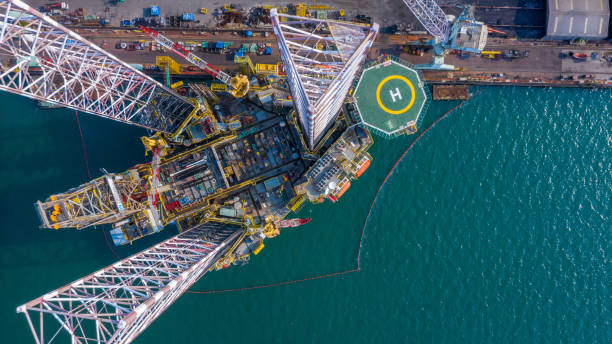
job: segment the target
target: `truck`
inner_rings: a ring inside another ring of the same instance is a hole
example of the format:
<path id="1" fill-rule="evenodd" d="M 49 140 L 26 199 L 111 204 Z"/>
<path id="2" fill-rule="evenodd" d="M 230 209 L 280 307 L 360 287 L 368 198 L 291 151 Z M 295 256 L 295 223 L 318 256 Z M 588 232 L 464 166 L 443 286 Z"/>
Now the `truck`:
<path id="1" fill-rule="evenodd" d="M 41 12 L 63 11 L 69 9 L 69 5 L 64 2 L 60 2 L 62 3 L 58 3 L 44 4 L 41 8 Z"/>

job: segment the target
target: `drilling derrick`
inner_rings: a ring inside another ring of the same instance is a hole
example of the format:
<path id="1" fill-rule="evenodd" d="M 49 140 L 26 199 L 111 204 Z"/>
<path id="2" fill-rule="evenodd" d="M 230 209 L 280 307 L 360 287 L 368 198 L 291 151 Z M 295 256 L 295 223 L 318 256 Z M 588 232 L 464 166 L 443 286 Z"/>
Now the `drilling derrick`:
<path id="1" fill-rule="evenodd" d="M 16 311 L 25 315 L 36 343 L 129 343 L 144 330 L 184 292 L 215 265 L 217 261 L 233 251 L 236 245 L 244 236 L 245 230 L 240 224 L 211 222 L 194 227 L 152 247 L 89 275 L 18 307 Z"/>
<path id="2" fill-rule="evenodd" d="M 36 207 L 42 223 L 41 227 L 54 229 L 75 227 L 80 228 L 99 224 L 114 223 L 144 210 L 148 216 L 153 216 L 154 212 L 148 211 L 147 176 L 142 174 L 151 174 L 149 169 L 141 168 L 140 171 L 133 169 L 121 174 L 106 174 L 90 182 L 61 194 L 53 195 L 43 202 L 37 202 Z"/>
<path id="3" fill-rule="evenodd" d="M 198 110 L 198 105 L 184 98 L 68 29 L 19 0 L 2 0 L 0 4 L 0 90 L 2 90 L 96 115 L 117 121 L 169 134 L 174 133 L 187 118 Z"/>

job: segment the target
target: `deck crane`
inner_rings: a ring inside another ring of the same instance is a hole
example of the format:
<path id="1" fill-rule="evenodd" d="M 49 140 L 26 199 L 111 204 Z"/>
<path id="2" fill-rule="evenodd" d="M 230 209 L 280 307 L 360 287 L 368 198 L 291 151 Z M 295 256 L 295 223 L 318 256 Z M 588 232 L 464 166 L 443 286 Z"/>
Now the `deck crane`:
<path id="1" fill-rule="evenodd" d="M 237 74 L 233 77 L 224 72 L 187 50 L 177 43 L 173 41 L 154 30 L 141 26 L 140 29 L 141 30 L 152 38 L 158 43 L 167 49 L 172 51 L 179 55 L 189 62 L 203 70 L 227 85 L 230 89 L 229 93 L 237 98 L 245 97 L 249 89 L 249 84 L 247 76 L 241 74 Z"/>
<path id="2" fill-rule="evenodd" d="M 434 0 L 403 0 L 406 5 L 430 34 L 435 37 L 431 43 L 433 46 L 433 61 L 428 64 L 415 65 L 414 68 L 424 69 L 453 70 L 455 66 L 449 65 L 444 63 L 444 57 L 447 51 L 452 50 L 457 50 L 478 53 L 483 50 L 486 44 L 488 33 L 487 27 L 484 23 L 476 21 L 474 18 L 472 6 L 464 6 L 462 12 L 456 19 L 446 15 Z"/>

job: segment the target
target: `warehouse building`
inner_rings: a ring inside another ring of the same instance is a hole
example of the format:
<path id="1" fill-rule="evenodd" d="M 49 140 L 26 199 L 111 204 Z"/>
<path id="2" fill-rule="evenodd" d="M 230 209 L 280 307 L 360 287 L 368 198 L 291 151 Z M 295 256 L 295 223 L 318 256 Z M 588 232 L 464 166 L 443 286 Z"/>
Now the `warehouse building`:
<path id="1" fill-rule="evenodd" d="M 577 38 L 581 38 L 595 40 L 605 39 L 608 35 L 610 19 L 610 0 L 547 0 L 547 26 L 545 39 L 556 40 L 564 40 Z"/>

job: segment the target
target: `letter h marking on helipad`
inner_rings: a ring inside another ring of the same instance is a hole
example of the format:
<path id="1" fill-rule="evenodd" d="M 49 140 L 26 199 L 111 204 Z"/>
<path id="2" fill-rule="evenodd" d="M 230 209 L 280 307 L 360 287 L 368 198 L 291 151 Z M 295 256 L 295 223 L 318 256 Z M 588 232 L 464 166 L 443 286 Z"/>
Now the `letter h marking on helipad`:
<path id="1" fill-rule="evenodd" d="M 400 99 L 398 100 L 402 100 L 402 96 L 400 91 L 399 88 L 396 87 L 395 89 L 395 93 L 391 90 L 389 90 L 389 92 L 393 102 L 396 102 L 396 97 Z"/>

